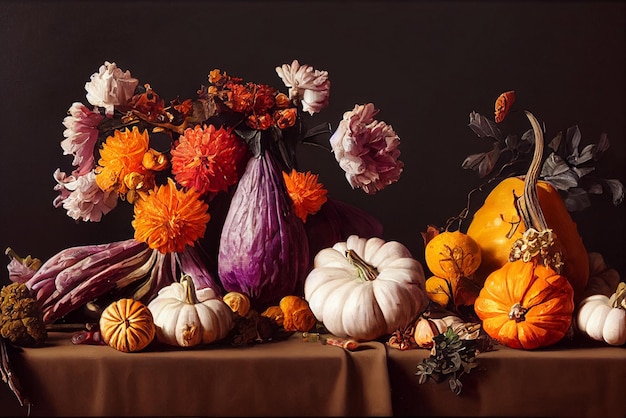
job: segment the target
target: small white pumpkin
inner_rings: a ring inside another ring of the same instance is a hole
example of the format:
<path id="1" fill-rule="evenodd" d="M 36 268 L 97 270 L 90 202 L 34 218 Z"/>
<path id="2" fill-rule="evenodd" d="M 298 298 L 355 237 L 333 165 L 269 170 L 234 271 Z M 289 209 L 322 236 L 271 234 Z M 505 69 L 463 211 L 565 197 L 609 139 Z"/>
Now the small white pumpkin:
<path id="1" fill-rule="evenodd" d="M 391 333 L 410 324 L 428 305 L 423 268 L 404 245 L 395 241 L 386 242 L 382 239 L 376 237 L 368 239 L 352 235 L 344 242 L 336 243 L 333 247 L 321 250 L 314 259 L 314 267 L 305 280 L 304 296 L 317 320 L 323 323 L 330 333 L 340 337 L 349 337 L 363 341 L 372 340 Z"/>
<path id="2" fill-rule="evenodd" d="M 204 288 L 196 291 L 191 276 L 183 275 L 179 281 L 161 289 L 156 297 L 148 304 L 148 308 L 152 312 L 156 329 L 156 337 L 160 342 L 181 347 L 189 347 L 201 344 L 208 344 L 225 338 L 233 326 L 233 313 L 230 307 L 218 297 L 212 288 Z"/>
<path id="3" fill-rule="evenodd" d="M 618 346 L 622 345 L 626 343 L 626 283 L 621 282 L 610 298 L 603 294 L 597 294 L 589 296 L 581 301 L 576 318 L 576 323 L 579 331 L 598 341 L 603 341 L 611 345 Z"/>

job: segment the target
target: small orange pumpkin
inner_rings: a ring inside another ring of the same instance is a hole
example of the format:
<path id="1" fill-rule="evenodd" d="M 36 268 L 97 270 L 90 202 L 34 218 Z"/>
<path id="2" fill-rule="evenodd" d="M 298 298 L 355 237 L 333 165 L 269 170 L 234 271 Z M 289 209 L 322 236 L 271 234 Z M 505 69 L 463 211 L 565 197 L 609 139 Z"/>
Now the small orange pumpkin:
<path id="1" fill-rule="evenodd" d="M 113 302 L 105 308 L 101 315 L 99 323 L 101 336 L 108 345 L 122 352 L 134 352 L 142 350 L 154 339 L 156 330 L 152 314 L 146 305 L 139 301 L 128 298 L 124 298 Z"/>
<path id="2" fill-rule="evenodd" d="M 567 279 L 553 270 L 534 261 L 528 262 L 519 260 L 505 264 L 501 269 L 492 273 L 487 279 L 484 286 L 475 302 L 474 308 L 476 313 L 481 320 L 486 333 L 504 345 L 518 349 L 534 349 L 555 344 L 565 336 L 572 322 L 574 307 L 573 290 Z"/>

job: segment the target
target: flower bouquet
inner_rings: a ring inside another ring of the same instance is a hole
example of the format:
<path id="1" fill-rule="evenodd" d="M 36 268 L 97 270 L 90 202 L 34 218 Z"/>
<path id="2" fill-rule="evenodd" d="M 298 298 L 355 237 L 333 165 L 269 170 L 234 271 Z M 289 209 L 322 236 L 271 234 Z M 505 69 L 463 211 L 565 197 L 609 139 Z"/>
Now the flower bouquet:
<path id="1" fill-rule="evenodd" d="M 98 222 L 120 204 L 132 205 L 134 236 L 125 240 L 64 249 L 43 263 L 34 264 L 10 251 L 9 273 L 12 281 L 26 284 L 42 307 L 44 323 L 50 324 L 91 303 L 103 304 L 126 296 L 146 303 L 184 274 L 190 276 L 196 289 L 212 288 L 219 296 L 231 291 L 246 295 L 257 311 L 278 303 L 285 295 L 303 295 L 303 282 L 317 251 L 354 233 L 366 237 L 382 234 L 382 225 L 367 212 L 331 198 L 314 173 L 297 171 L 296 146 L 302 143 L 321 144 L 333 153 L 351 186 L 372 194 L 398 180 L 404 166 L 399 158 L 399 139 L 390 125 L 375 119 L 378 111 L 370 102 L 346 112 L 334 133 L 327 123 L 309 128 L 304 120 L 325 108 L 329 104 L 330 84 L 328 73 L 296 61 L 275 68 L 286 90 L 246 81 L 218 69 L 210 71 L 207 85 L 201 86 L 195 98 L 166 101 L 148 84 L 144 84 L 112 62 L 105 62 L 85 85 L 87 104 L 73 102 L 63 122 L 65 139 L 60 143 L 64 154 L 72 157 L 72 171 L 67 173 L 58 168 L 54 173 L 56 196 L 53 206 L 63 208 L 75 221 Z M 227 208 L 225 215 L 210 210 L 225 204 Z M 207 238 L 208 222 L 218 234 Z"/>

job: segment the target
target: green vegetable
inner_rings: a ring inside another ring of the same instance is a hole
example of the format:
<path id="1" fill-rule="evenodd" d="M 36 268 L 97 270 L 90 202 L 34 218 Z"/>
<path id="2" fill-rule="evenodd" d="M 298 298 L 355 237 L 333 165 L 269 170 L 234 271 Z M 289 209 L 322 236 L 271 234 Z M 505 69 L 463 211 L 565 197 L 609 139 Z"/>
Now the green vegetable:
<path id="1" fill-rule="evenodd" d="M 29 289 L 24 283 L 13 283 L 3 287 L 0 291 L 0 335 L 14 344 L 21 346 L 33 346 L 42 344 L 47 339 L 47 333 L 45 325 L 43 321 L 43 314 L 39 305 L 35 298 L 33 298 Z"/>
<path id="2" fill-rule="evenodd" d="M 461 375 L 468 373 L 477 365 L 475 361 L 478 350 L 477 349 L 478 344 L 476 340 L 461 340 L 450 326 L 446 332 L 433 337 L 434 346 L 430 357 L 424 359 L 422 363 L 417 366 L 419 379 L 420 384 L 425 383 L 429 377 L 439 383 L 444 380 L 448 381 L 450 388 L 455 395 L 460 395 L 463 386 L 460 380 Z"/>

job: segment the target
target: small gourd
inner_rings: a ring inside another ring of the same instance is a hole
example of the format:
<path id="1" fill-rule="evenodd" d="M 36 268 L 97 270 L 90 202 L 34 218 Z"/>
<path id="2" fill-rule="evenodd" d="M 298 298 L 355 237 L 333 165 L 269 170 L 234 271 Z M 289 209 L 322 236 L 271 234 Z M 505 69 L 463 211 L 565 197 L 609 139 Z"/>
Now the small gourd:
<path id="1" fill-rule="evenodd" d="M 625 286 L 619 286 L 621 287 L 610 299 L 604 295 L 595 295 L 587 297 L 580 303 L 576 321 L 578 330 L 596 341 L 603 341 L 610 345 L 620 346 L 626 343 L 626 305 L 624 301 L 626 290 Z M 625 285 L 622 281 L 621 285 Z"/>
<path id="2" fill-rule="evenodd" d="M 387 242 L 380 238 L 375 237 L 368 239 L 353 235 L 344 242 L 338 242 L 332 247 L 323 249 L 316 255 L 313 268 L 305 280 L 304 296 L 317 320 L 323 324 L 329 332 L 339 337 L 349 337 L 359 340 L 372 340 L 391 333 L 410 324 L 428 305 L 423 268 L 404 245 L 395 241 Z"/>
<path id="3" fill-rule="evenodd" d="M 306 300 L 299 296 L 293 295 L 289 295 L 282 298 L 279 304 L 279 306 L 283 314 L 283 321 L 282 326 L 287 331 L 293 331 L 308 332 L 315 326 L 317 321 Z"/>
<path id="4" fill-rule="evenodd" d="M 146 305 L 135 299 L 125 298 L 110 303 L 102 312 L 99 322 L 100 333 L 104 342 L 119 351 L 126 352 L 134 352 L 142 350 L 152 342 L 155 336 L 155 326 L 151 312 Z"/>
<path id="5" fill-rule="evenodd" d="M 440 318 L 434 318 L 421 315 L 415 323 L 414 330 L 414 338 L 417 346 L 421 348 L 433 348 L 434 344 L 433 338 L 438 335 L 444 333 L 450 328 L 458 335 L 460 339 L 469 340 L 478 338 L 481 328 L 480 324 L 467 322 L 455 315 L 447 315 Z"/>
<path id="6" fill-rule="evenodd" d="M 250 300 L 248 296 L 239 292 L 233 291 L 227 293 L 223 296 L 223 300 L 231 309 L 234 312 L 240 316 L 245 317 L 249 313 L 251 308 L 251 304 Z"/>
<path id="7" fill-rule="evenodd" d="M 161 289 L 156 297 L 149 303 L 148 307 L 153 314 L 156 327 L 156 336 L 159 341 L 166 344 L 182 347 L 189 347 L 201 344 L 209 344 L 222 339 L 226 337 L 233 325 L 234 314 L 230 307 L 222 300 L 218 296 L 213 289 L 207 287 L 196 291 L 191 276 L 183 275 L 179 282 L 175 282 Z"/>

